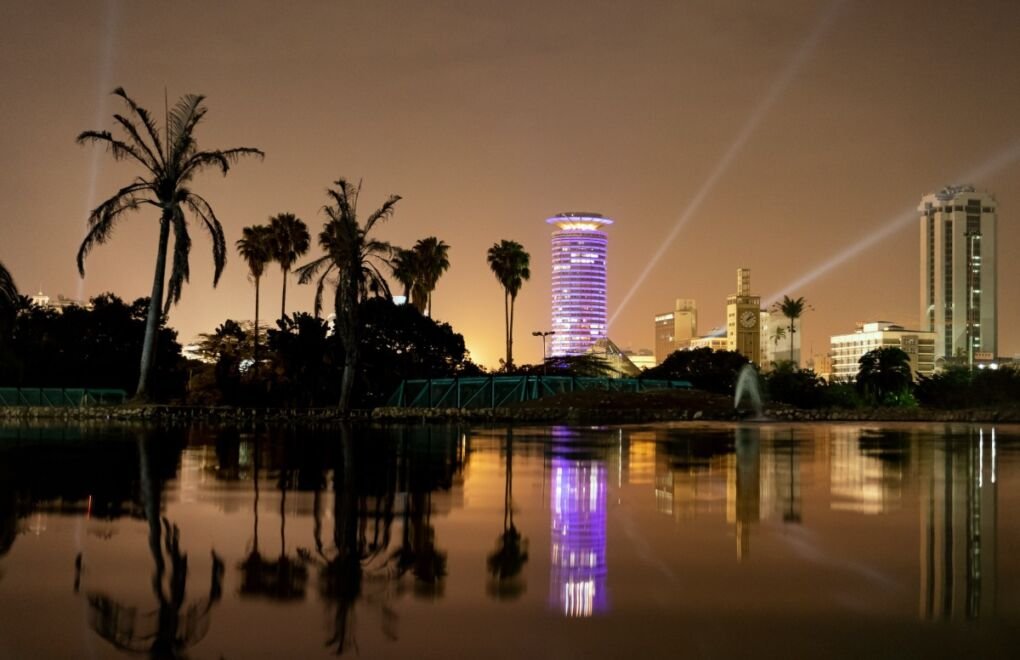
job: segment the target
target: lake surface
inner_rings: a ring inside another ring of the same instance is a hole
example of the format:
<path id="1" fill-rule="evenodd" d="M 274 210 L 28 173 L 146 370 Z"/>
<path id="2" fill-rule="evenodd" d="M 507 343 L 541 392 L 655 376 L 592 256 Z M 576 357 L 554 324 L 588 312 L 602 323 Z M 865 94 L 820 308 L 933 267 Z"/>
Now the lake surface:
<path id="1" fill-rule="evenodd" d="M 983 425 L 655 425 L 596 428 L 411 427 L 383 429 L 264 429 L 257 432 L 216 428 L 73 425 L 0 426 L 0 658 L 192 657 L 214 659 L 352 657 L 474 658 L 765 657 L 1011 657 L 1020 634 L 1020 427 Z"/>

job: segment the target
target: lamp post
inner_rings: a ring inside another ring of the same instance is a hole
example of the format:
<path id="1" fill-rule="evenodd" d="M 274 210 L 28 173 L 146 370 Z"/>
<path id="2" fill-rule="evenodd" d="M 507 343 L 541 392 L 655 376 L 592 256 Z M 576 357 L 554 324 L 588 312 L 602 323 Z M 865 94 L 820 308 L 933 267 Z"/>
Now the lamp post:
<path id="1" fill-rule="evenodd" d="M 543 378 L 546 374 L 547 367 L 546 362 L 546 338 L 551 335 L 555 335 L 555 331 L 533 331 L 532 335 L 537 337 L 541 337 L 542 341 L 543 349 Z"/>

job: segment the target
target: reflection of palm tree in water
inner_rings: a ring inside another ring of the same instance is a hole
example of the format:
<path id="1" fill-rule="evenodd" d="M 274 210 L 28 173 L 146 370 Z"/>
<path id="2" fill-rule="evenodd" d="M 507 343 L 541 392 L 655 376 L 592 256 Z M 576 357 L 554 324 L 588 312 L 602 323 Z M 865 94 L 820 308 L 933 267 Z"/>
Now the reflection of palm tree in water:
<path id="1" fill-rule="evenodd" d="M 152 587 L 158 606 L 153 612 L 140 614 L 137 608 L 123 604 L 99 592 L 88 591 L 90 624 L 95 631 L 119 650 L 138 653 L 147 653 L 153 658 L 179 658 L 184 656 L 187 649 L 198 643 L 209 630 L 211 608 L 220 599 L 224 566 L 222 561 L 213 551 L 210 587 L 207 596 L 187 605 L 185 589 L 188 575 L 187 555 L 180 550 L 180 529 L 161 514 L 162 478 L 150 460 L 149 452 L 156 441 L 140 437 L 138 441 L 142 504 L 149 530 L 148 541 L 154 564 Z M 76 564 L 80 572 L 80 555 Z"/>
<path id="2" fill-rule="evenodd" d="M 280 469 L 280 486 L 281 490 L 280 513 L 280 555 L 275 561 L 264 559 L 259 552 L 258 545 L 259 501 L 260 497 L 259 482 L 261 451 L 258 432 L 256 432 L 253 455 L 253 471 L 254 513 L 252 550 L 239 567 L 242 573 L 241 596 L 264 596 L 278 601 L 299 600 L 304 598 L 307 579 L 307 568 L 302 558 L 293 559 L 286 554 L 285 519 L 286 494 L 291 472 L 284 465 Z"/>
<path id="3" fill-rule="evenodd" d="M 409 448 L 406 442 L 402 446 L 404 461 L 404 479 L 406 494 L 402 525 L 401 545 L 391 556 L 397 579 L 410 571 L 414 577 L 414 591 L 421 596 L 436 596 L 442 594 L 447 560 L 446 553 L 437 548 L 435 528 L 431 524 L 432 495 L 432 484 L 414 485 L 411 472 L 412 466 Z M 427 455 L 431 456 L 431 431 Z"/>
<path id="4" fill-rule="evenodd" d="M 334 648 L 339 655 L 356 644 L 353 634 L 354 604 L 362 595 L 364 571 L 385 547 L 389 539 L 388 527 L 392 519 L 393 496 L 380 497 L 375 517 L 376 523 L 372 542 L 367 541 L 367 519 L 360 519 L 353 463 L 353 450 L 349 427 L 341 426 L 340 463 L 333 471 L 334 511 L 333 549 L 328 552 L 322 540 L 321 501 L 321 484 L 316 484 L 313 503 L 315 555 L 306 550 L 300 551 L 306 561 L 320 563 L 319 590 L 321 598 L 334 604 L 334 621 L 326 646 Z M 391 620 L 396 617 L 383 605 L 384 618 Z"/>
<path id="5" fill-rule="evenodd" d="M 492 578 L 488 586 L 488 592 L 494 597 L 501 599 L 517 598 L 525 592 L 526 584 L 520 575 L 524 565 L 528 560 L 527 539 L 523 539 L 513 522 L 512 479 L 513 431 L 509 427 L 506 432 L 506 468 L 503 531 L 497 541 L 497 548 L 488 558 L 487 565 Z"/>

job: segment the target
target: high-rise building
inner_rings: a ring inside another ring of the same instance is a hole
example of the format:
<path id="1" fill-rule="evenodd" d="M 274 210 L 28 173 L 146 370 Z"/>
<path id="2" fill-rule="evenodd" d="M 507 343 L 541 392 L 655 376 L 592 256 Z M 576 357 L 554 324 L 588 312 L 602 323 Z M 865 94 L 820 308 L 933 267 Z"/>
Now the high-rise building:
<path id="1" fill-rule="evenodd" d="M 607 337 L 607 235 L 601 228 L 612 223 L 612 220 L 596 213 L 563 213 L 547 219 L 556 229 L 552 235 L 552 329 L 555 333 L 551 338 L 550 356 L 583 355 L 597 340 Z"/>
<path id="2" fill-rule="evenodd" d="M 936 334 L 935 358 L 961 358 L 971 363 L 976 359 L 994 359 L 997 351 L 996 225 L 997 203 L 992 194 L 976 191 L 972 185 L 947 187 L 936 193 L 924 195 L 918 208 L 920 215 L 920 328 Z"/>
<path id="3" fill-rule="evenodd" d="M 754 364 L 761 364 L 761 339 L 759 327 L 761 314 L 760 297 L 751 295 L 750 288 L 750 269 L 740 268 L 737 272 L 737 292 L 727 298 L 727 350 L 739 352 Z"/>
<path id="4" fill-rule="evenodd" d="M 655 315 L 655 358 L 657 363 L 661 363 L 672 352 L 689 347 L 690 340 L 697 337 L 697 312 L 695 300 L 678 298 L 675 302 L 675 307 L 673 311 L 661 314 Z"/>

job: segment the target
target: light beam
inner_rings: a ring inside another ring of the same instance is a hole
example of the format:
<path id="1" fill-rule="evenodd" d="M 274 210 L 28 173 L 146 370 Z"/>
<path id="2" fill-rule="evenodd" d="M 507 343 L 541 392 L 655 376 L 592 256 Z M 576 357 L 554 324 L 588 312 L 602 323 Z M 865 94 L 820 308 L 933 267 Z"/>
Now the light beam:
<path id="1" fill-rule="evenodd" d="M 894 216 L 867 236 L 834 255 L 807 273 L 791 282 L 778 292 L 763 300 L 763 306 L 769 306 L 784 294 L 801 289 L 816 280 L 918 220 L 918 213 L 915 204 Z M 1020 160 L 1020 137 L 1005 149 L 961 176 L 955 177 L 952 182 L 974 182 L 986 179 Z"/>
<path id="2" fill-rule="evenodd" d="M 97 75 L 97 94 L 98 98 L 93 126 L 98 129 L 108 111 L 108 100 L 112 87 L 112 77 L 115 37 L 118 15 L 118 3 L 114 0 L 107 0 L 105 4 L 104 19 L 100 46 L 101 50 Z M 83 240 L 88 231 L 87 218 L 96 205 L 96 192 L 99 175 L 102 169 L 103 149 L 92 149 L 89 177 L 85 193 L 85 211 L 82 216 L 87 220 L 82 236 Z M 85 276 L 78 279 L 76 300 L 83 301 L 85 293 Z"/>
<path id="3" fill-rule="evenodd" d="M 812 31 L 784 68 L 766 96 L 758 103 L 745 123 L 698 191 L 681 214 L 667 236 L 659 242 L 659 246 L 610 318 L 608 325 L 612 325 L 676 238 L 680 231 L 698 209 L 770 110 L 788 87 L 834 22 L 845 0 L 835 0 L 828 7 Z"/>

